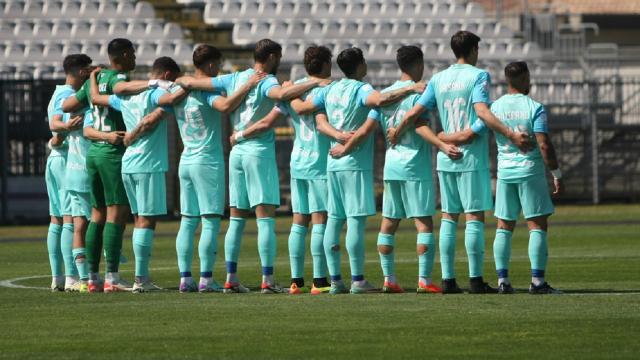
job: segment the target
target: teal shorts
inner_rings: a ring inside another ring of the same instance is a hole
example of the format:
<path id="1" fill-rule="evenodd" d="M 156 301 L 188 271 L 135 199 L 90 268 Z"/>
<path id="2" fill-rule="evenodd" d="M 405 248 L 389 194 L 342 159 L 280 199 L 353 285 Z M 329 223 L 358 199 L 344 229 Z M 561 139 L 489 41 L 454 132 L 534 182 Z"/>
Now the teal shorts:
<path id="1" fill-rule="evenodd" d="M 364 171 L 354 170 L 345 170 L 343 171 L 330 171 L 327 173 L 328 181 L 328 203 L 327 205 L 329 217 L 343 219 L 348 217 L 365 216 L 374 215 L 376 211 L 375 206 L 373 179 L 373 170 Z"/>
<path id="2" fill-rule="evenodd" d="M 383 208 L 382 213 L 384 217 L 393 219 L 412 218 L 433 216 L 435 213 L 435 191 L 432 181 L 414 181 L 392 180 L 384 180 Z"/>
<path id="3" fill-rule="evenodd" d="M 89 192 L 79 192 L 68 190 L 67 195 L 71 204 L 71 215 L 74 217 L 84 217 L 87 219 L 91 219 L 91 197 Z"/>
<path id="4" fill-rule="evenodd" d="M 152 173 L 123 173 L 122 178 L 127 197 L 131 207 L 132 214 L 143 216 L 158 216 L 167 214 L 165 172 L 154 172 Z"/>
<path id="5" fill-rule="evenodd" d="M 525 219 L 546 215 L 551 215 L 554 211 L 554 207 L 552 202 L 548 185 L 545 176 L 533 176 L 521 182 L 508 182 L 498 179 L 496 190 L 496 204 L 494 216 L 499 219 L 512 221 L 516 221 L 520 215 L 521 209 L 524 214 Z"/>
<path id="6" fill-rule="evenodd" d="M 308 214 L 327 211 L 327 196 L 328 192 L 327 187 L 327 181 L 324 179 L 298 179 L 292 178 L 290 183 L 291 185 L 291 199 L 293 212 L 300 214 Z"/>
<path id="7" fill-rule="evenodd" d="M 45 172 L 45 177 L 46 185 L 49 201 L 49 212 L 50 216 L 59 217 L 66 215 L 71 215 L 71 204 L 68 199 L 67 192 L 64 188 L 64 182 L 66 167 L 66 159 L 61 156 L 50 156 L 47 160 Z"/>
<path id="8" fill-rule="evenodd" d="M 226 191 L 224 163 L 216 164 L 181 164 L 179 166 L 180 198 L 181 214 L 186 216 L 217 215 L 223 215 L 224 211 Z"/>
<path id="9" fill-rule="evenodd" d="M 465 172 L 452 172 L 438 171 L 441 196 L 441 204 L 442 212 L 452 214 L 467 213 L 491 210 L 493 207 L 491 183 L 489 169 Z"/>
<path id="10" fill-rule="evenodd" d="M 238 209 L 249 210 L 254 208 L 258 205 L 269 205 L 280 206 L 280 200 L 279 177 L 275 158 L 269 158 L 235 154 L 232 150 L 229 159 L 229 195 L 230 207 L 234 207 Z"/>

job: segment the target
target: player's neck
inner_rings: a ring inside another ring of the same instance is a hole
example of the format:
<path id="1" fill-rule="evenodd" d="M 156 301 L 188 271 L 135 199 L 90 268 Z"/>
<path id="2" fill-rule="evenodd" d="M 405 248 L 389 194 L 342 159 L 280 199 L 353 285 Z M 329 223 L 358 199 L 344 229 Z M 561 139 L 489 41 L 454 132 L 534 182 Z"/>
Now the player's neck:
<path id="1" fill-rule="evenodd" d="M 196 69 L 194 75 L 195 78 L 201 78 L 212 77 L 216 77 L 214 76 L 210 76 L 208 75 L 204 72 L 198 69 Z"/>
<path id="2" fill-rule="evenodd" d="M 407 73 L 404 72 L 401 74 L 400 81 L 413 81 L 415 82 L 420 80 L 417 80 L 411 75 Z"/>
<path id="3" fill-rule="evenodd" d="M 330 76 L 322 77 L 323 76 L 314 75 L 310 75 L 307 77 L 311 80 L 325 80 L 330 78 Z"/>
<path id="4" fill-rule="evenodd" d="M 510 95 L 514 95 L 523 94 L 522 92 L 516 89 L 509 86 L 507 90 L 507 93 Z"/>
<path id="5" fill-rule="evenodd" d="M 83 82 L 71 75 L 67 75 L 65 81 L 65 85 L 69 85 L 70 86 L 76 91 L 82 86 Z"/>
<path id="6" fill-rule="evenodd" d="M 253 67 L 254 71 L 259 72 L 263 72 L 268 74 L 271 73 L 271 69 L 268 69 L 268 67 L 266 64 L 262 63 L 256 62 Z"/>

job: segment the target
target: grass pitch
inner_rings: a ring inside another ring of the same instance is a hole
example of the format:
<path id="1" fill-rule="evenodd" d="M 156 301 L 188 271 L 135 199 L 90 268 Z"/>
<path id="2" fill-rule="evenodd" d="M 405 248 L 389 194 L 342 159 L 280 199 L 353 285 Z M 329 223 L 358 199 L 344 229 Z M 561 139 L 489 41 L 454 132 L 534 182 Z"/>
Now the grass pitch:
<path id="1" fill-rule="evenodd" d="M 413 292 L 416 284 L 417 267 L 414 226 L 406 220 L 398 233 L 396 255 L 398 279 L 409 292 L 401 295 L 378 294 L 330 296 L 183 294 L 177 292 L 178 276 L 174 242 L 178 223 L 171 222 L 159 224 L 151 266 L 156 284 L 173 290 L 154 294 L 69 294 L 44 292 L 50 281 L 45 239 L 46 226 L 0 228 L 0 337 L 0 358 L 63 358 L 68 359 L 129 358 L 418 358 L 638 358 L 640 349 L 640 205 L 617 206 L 559 207 L 551 220 L 549 236 L 550 255 L 547 277 L 552 286 L 564 290 L 567 294 L 554 296 L 530 296 L 524 291 L 529 282 L 526 227 L 517 227 L 513 241 L 511 279 L 521 293 L 511 296 L 485 295 L 418 295 Z M 247 224 L 239 265 L 239 276 L 245 284 L 257 288 L 260 280 L 254 221 Z M 371 217 L 368 222 L 366 275 L 375 284 L 382 286 L 382 276 L 375 244 L 380 217 Z M 281 285 L 287 285 L 289 278 L 287 240 L 290 218 L 279 218 L 276 276 Z M 486 233 L 485 278 L 496 285 L 491 245 L 495 231 L 493 218 L 488 218 Z M 456 267 L 459 285 L 467 286 L 467 272 L 462 231 L 458 232 Z M 219 239 L 219 249 L 214 277 L 224 280 L 223 255 L 224 221 Z M 132 279 L 132 262 L 122 266 L 124 278 Z M 125 237 L 125 253 L 132 260 L 130 235 Z M 348 278 L 348 256 L 343 252 L 343 277 Z M 311 279 L 311 257 L 307 255 L 307 279 Z M 433 277 L 441 278 L 438 262 Z"/>

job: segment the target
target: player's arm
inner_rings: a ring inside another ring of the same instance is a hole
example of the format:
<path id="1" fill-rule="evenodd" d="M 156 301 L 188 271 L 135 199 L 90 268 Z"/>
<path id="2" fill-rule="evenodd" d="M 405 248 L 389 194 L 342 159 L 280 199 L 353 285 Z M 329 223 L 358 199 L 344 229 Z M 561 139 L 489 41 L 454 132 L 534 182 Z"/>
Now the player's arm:
<path id="1" fill-rule="evenodd" d="M 353 136 L 353 132 L 342 132 L 336 129 L 329 123 L 327 115 L 323 112 L 320 112 L 315 115 L 315 119 L 316 127 L 320 133 L 342 144 L 344 144 Z"/>
<path id="2" fill-rule="evenodd" d="M 330 149 L 330 155 L 335 158 L 339 158 L 345 156 L 351 152 L 359 145 L 369 136 L 374 132 L 377 127 L 378 120 L 371 118 L 367 118 L 364 124 L 354 132 L 353 136 L 344 144 L 338 144 Z"/>
<path id="3" fill-rule="evenodd" d="M 160 107 L 145 116 L 131 132 L 126 133 L 123 139 L 125 146 L 129 146 L 130 145 L 141 136 L 155 128 L 160 122 L 168 116 L 169 112 Z"/>
<path id="4" fill-rule="evenodd" d="M 474 108 L 479 118 L 492 130 L 501 134 L 507 138 L 522 151 L 527 151 L 531 149 L 532 144 L 527 133 L 513 131 L 505 125 L 491 112 L 487 103 L 474 103 Z"/>
<path id="5" fill-rule="evenodd" d="M 564 189 L 564 184 L 562 178 L 562 172 L 560 171 L 555 149 L 552 143 L 550 138 L 547 133 L 537 132 L 535 134 L 536 140 L 538 144 L 545 164 L 551 172 L 553 177 L 554 187 L 553 195 L 558 195 L 562 193 Z"/>
<path id="6" fill-rule="evenodd" d="M 183 88 L 179 87 L 176 91 L 172 92 L 167 92 L 158 98 L 157 103 L 160 106 L 172 106 L 177 103 L 183 100 L 187 95 L 188 91 Z"/>
<path id="7" fill-rule="evenodd" d="M 120 81 L 116 83 L 113 87 L 113 93 L 120 95 L 131 95 L 140 93 L 151 88 L 162 88 L 166 90 L 170 88 L 173 83 L 167 80 L 152 79 L 150 80 L 140 80 Z"/>
<path id="8" fill-rule="evenodd" d="M 102 132 L 98 130 L 91 126 L 87 127 L 84 127 L 83 131 L 83 135 L 88 139 L 94 141 L 105 141 L 113 145 L 117 145 L 122 143 L 125 133 L 124 131 Z"/>
<path id="9" fill-rule="evenodd" d="M 292 99 L 290 102 L 291 108 L 299 115 L 304 115 L 312 113 L 317 110 L 317 106 L 314 102 L 313 96 L 308 96 L 306 100 L 303 100 L 299 98 Z"/>
<path id="10" fill-rule="evenodd" d="M 457 132 L 452 133 L 448 133 L 441 132 L 436 135 L 441 140 L 447 143 L 457 145 L 462 145 L 470 143 L 478 136 L 485 131 L 487 131 L 487 127 L 483 121 L 478 118 L 471 127 Z"/>
<path id="11" fill-rule="evenodd" d="M 433 81 L 430 81 L 427 86 L 426 89 L 418 99 L 414 106 L 408 111 L 400 122 L 395 128 L 391 127 L 387 128 L 387 139 L 391 145 L 395 145 L 403 133 L 412 126 L 415 126 L 416 121 L 425 113 L 427 109 L 432 109 L 436 107 L 435 86 Z"/>
<path id="12" fill-rule="evenodd" d="M 427 124 L 426 121 L 419 120 L 416 124 L 415 130 L 417 134 L 429 143 L 435 146 L 444 153 L 450 158 L 455 160 L 461 158 L 463 154 L 457 146 L 453 144 L 449 144 L 440 139 Z"/>
<path id="13" fill-rule="evenodd" d="M 407 96 L 413 93 L 420 93 L 424 92 L 425 88 L 425 83 L 421 81 L 412 85 L 409 85 L 402 88 L 391 91 L 383 92 L 373 91 L 366 97 L 365 106 L 374 108 L 386 106 L 392 104 L 401 100 Z"/>
<path id="14" fill-rule="evenodd" d="M 90 82 L 90 99 L 92 104 L 102 106 L 109 106 L 109 95 L 102 95 L 99 93 L 99 89 L 97 81 L 97 75 L 101 68 L 96 68 L 91 72 L 89 80 Z"/>
<path id="15" fill-rule="evenodd" d="M 262 81 L 267 74 L 260 72 L 255 72 L 249 79 L 248 81 L 235 91 L 229 96 L 220 96 L 216 98 L 212 105 L 217 111 L 224 113 L 229 113 L 237 109 L 246 97 L 250 91 Z"/>
<path id="16" fill-rule="evenodd" d="M 254 123 L 244 130 L 233 133 L 230 137 L 230 141 L 232 146 L 233 146 L 247 139 L 258 136 L 273 127 L 276 121 L 282 116 L 286 115 L 280 108 L 276 106 L 263 118 Z"/>
<path id="17" fill-rule="evenodd" d="M 70 113 L 78 111 L 87 105 L 87 103 L 81 99 L 78 98 L 83 91 L 84 87 L 73 96 L 68 96 L 63 102 L 61 107 L 63 112 Z"/>
<path id="18" fill-rule="evenodd" d="M 321 81 L 317 79 L 312 79 L 300 83 L 284 87 L 279 85 L 275 85 L 270 87 L 267 92 L 267 97 L 277 101 L 288 101 L 301 96 L 306 92 L 320 85 Z M 276 81 L 277 84 L 277 81 L 275 78 L 271 81 Z"/>

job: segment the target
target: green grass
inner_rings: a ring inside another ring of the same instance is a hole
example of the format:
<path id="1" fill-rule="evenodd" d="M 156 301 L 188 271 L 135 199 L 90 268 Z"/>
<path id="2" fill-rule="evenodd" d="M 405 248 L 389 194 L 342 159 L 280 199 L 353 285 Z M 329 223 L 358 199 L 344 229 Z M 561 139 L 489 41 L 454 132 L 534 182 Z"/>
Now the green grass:
<path id="1" fill-rule="evenodd" d="M 595 207 L 560 207 L 551 221 L 548 278 L 552 285 L 568 292 L 562 296 L 531 296 L 525 293 L 508 296 L 487 295 L 423 296 L 410 293 L 399 295 L 324 296 L 181 294 L 174 291 L 152 294 L 53 294 L 43 290 L 0 288 L 0 358 L 150 358 L 414 358 L 418 357 L 449 358 L 636 358 L 640 352 L 640 253 L 640 205 L 616 205 Z M 42 275 L 36 278 L 15 282 L 20 285 L 46 287 L 49 283 L 44 226 L 0 228 L 0 280 Z M 160 286 L 176 289 L 178 279 L 174 240 L 177 222 L 160 223 L 152 263 L 152 275 Z M 398 235 L 396 256 L 399 282 L 407 288 L 415 287 L 416 278 L 415 235 L 410 222 L 404 222 Z M 239 275 L 248 286 L 257 287 L 260 282 L 254 223 L 249 221 L 240 260 Z M 515 233 L 511 274 L 515 287 L 525 289 L 529 282 L 526 228 L 519 227 Z M 381 285 L 381 272 L 375 247 L 379 217 L 368 221 L 366 274 L 376 284 Z M 276 276 L 281 285 L 288 282 L 289 271 L 286 242 L 290 218 L 279 218 Z M 487 226 L 485 277 L 495 284 L 491 245 L 495 229 Z M 466 285 L 466 260 L 462 236 L 459 231 L 456 268 L 460 284 Z M 223 267 L 221 234 L 215 276 L 222 281 Z M 131 279 L 132 263 L 123 265 L 123 276 Z M 132 259 L 130 237 L 125 240 L 125 252 Z M 344 275 L 348 276 L 347 255 L 343 254 Z M 440 278 L 439 263 L 435 267 L 434 279 Z M 309 255 L 306 268 L 309 279 L 311 268 Z"/>

